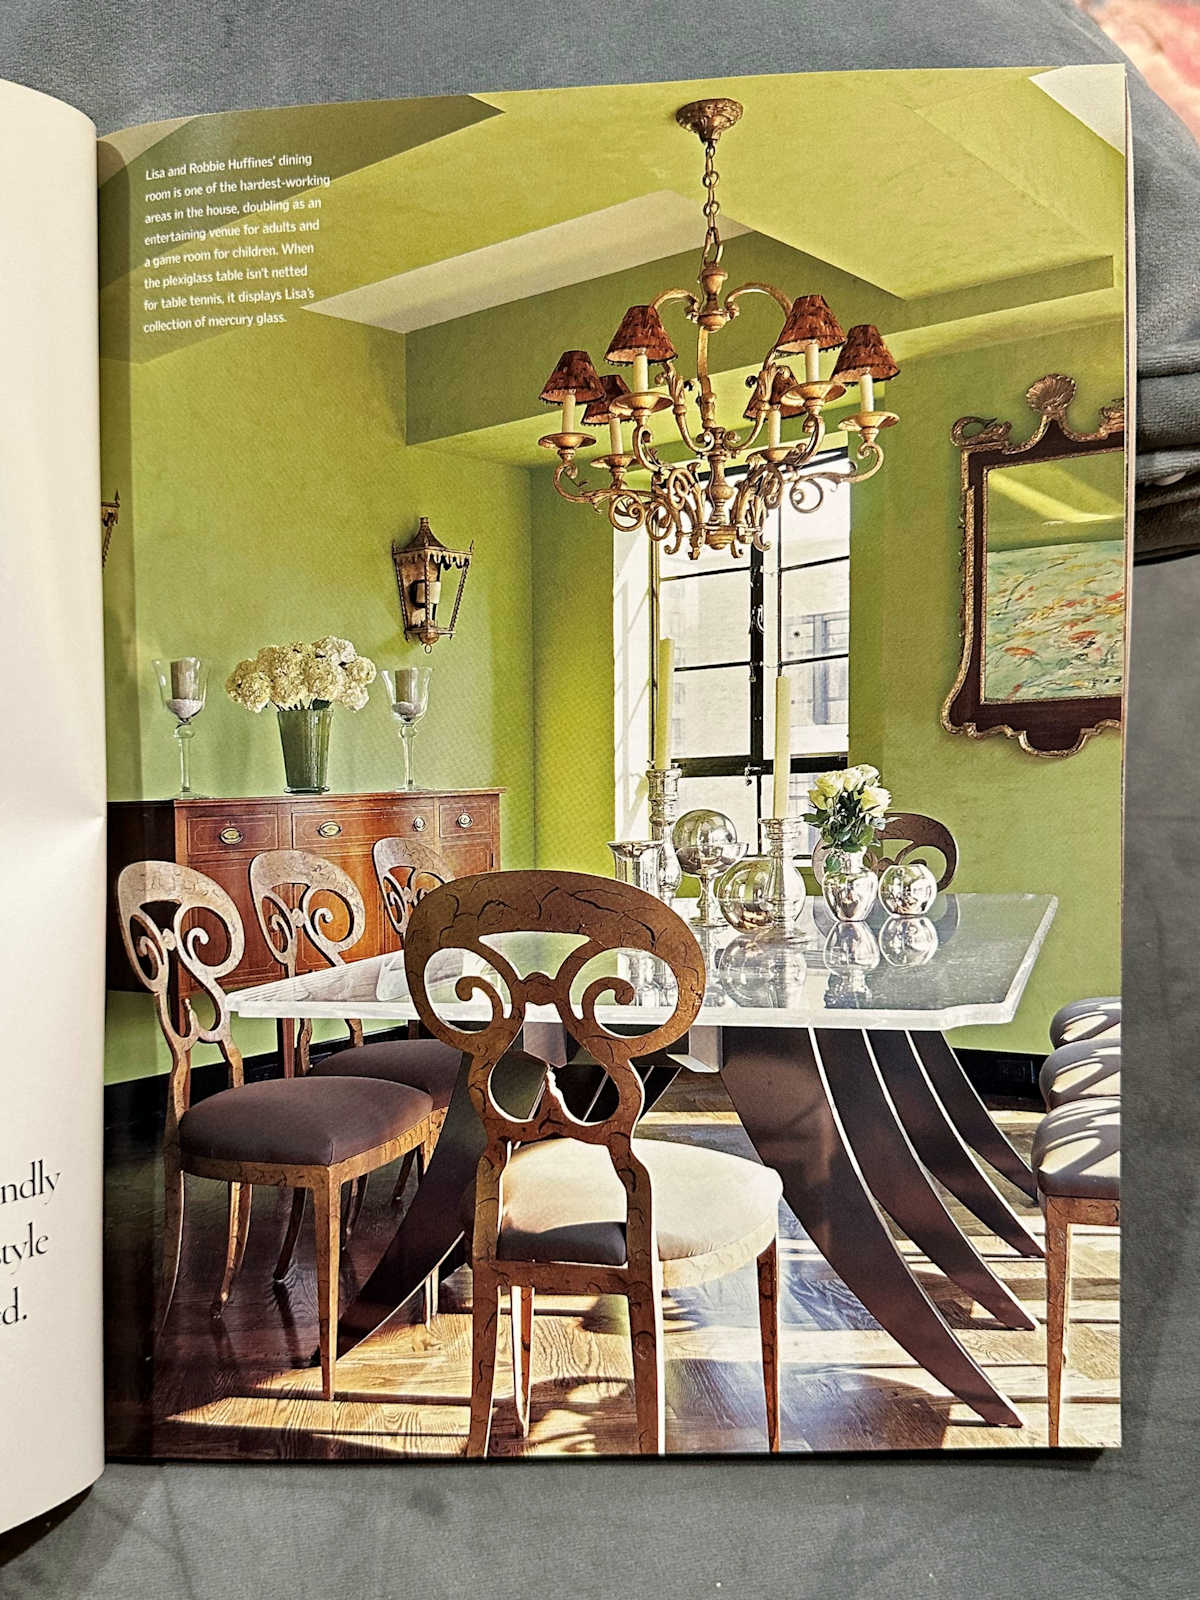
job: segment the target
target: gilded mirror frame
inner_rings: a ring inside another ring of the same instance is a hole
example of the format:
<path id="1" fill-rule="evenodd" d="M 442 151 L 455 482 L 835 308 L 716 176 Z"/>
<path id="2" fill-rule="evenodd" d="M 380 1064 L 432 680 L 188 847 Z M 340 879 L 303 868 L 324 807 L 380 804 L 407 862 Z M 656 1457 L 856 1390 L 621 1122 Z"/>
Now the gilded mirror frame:
<path id="1" fill-rule="evenodd" d="M 957 677 L 941 711 L 941 724 L 947 731 L 978 739 L 997 733 L 1016 739 L 1022 749 L 1034 755 L 1056 757 L 1073 754 L 1101 729 L 1121 726 L 1122 694 L 1057 699 L 988 701 L 983 698 L 983 647 L 986 610 L 987 488 L 989 470 L 998 467 L 1124 450 L 1124 400 L 1119 398 L 1101 407 L 1098 429 L 1087 433 L 1075 432 L 1065 418 L 1077 385 L 1064 374 L 1048 374 L 1030 386 L 1025 399 L 1040 418 L 1034 433 L 1022 443 L 1013 443 L 1011 422 L 972 416 L 958 418 L 950 435 L 961 451 L 963 557 L 962 654 Z M 1124 528 L 1128 550 L 1128 513 Z"/>

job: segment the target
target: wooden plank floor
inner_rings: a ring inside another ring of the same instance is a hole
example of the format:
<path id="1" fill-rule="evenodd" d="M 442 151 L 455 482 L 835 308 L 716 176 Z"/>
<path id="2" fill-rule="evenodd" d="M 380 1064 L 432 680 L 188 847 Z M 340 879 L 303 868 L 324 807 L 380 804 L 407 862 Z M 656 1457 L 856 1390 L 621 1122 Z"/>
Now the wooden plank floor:
<path id="1" fill-rule="evenodd" d="M 286 1284 L 274 1287 L 270 1274 L 286 1222 L 285 1196 L 258 1189 L 246 1262 L 221 1323 L 208 1312 L 223 1253 L 224 1187 L 191 1177 L 180 1284 L 168 1327 L 152 1360 L 145 1339 L 153 1291 L 160 1184 L 157 1160 L 148 1150 L 128 1148 L 110 1156 L 107 1217 L 110 1455 L 200 1458 L 370 1459 L 462 1453 L 467 1431 L 471 1279 L 465 1267 L 446 1280 L 433 1328 L 393 1321 L 339 1363 L 339 1398 L 330 1404 L 317 1397 L 317 1372 L 304 1365 L 317 1343 L 310 1223 Z M 1032 1333 L 1001 1328 L 904 1241 L 901 1245 L 921 1280 L 971 1352 L 1026 1419 L 1022 1430 L 986 1427 L 911 1361 L 831 1272 L 785 1206 L 781 1208 L 782 1436 L 787 1452 L 1027 1447 L 1046 1444 L 1045 1293 L 1041 1263 L 1019 1258 L 948 1199 L 982 1253 L 1040 1324 Z M 624 1302 L 605 1299 L 539 1301 L 534 1336 L 531 1435 L 522 1441 L 515 1430 L 505 1318 L 492 1454 L 623 1454 L 634 1445 L 634 1410 Z M 717 1283 L 669 1295 L 666 1304 L 667 1449 L 671 1452 L 757 1452 L 765 1449 L 754 1274 L 752 1266 Z M 1064 1445 L 1094 1447 L 1119 1443 L 1118 1240 L 1116 1230 L 1078 1229 L 1076 1237 Z M 646 1136 L 688 1140 L 745 1155 L 754 1153 L 717 1079 L 684 1075 L 645 1124 Z M 395 1223 L 386 1173 L 373 1178 L 341 1281 L 347 1299 L 369 1272 Z M 1037 1113 L 1012 1110 L 995 1113 L 1015 1143 L 1027 1150 Z M 1007 1190 L 1039 1236 L 1037 1208 Z"/>

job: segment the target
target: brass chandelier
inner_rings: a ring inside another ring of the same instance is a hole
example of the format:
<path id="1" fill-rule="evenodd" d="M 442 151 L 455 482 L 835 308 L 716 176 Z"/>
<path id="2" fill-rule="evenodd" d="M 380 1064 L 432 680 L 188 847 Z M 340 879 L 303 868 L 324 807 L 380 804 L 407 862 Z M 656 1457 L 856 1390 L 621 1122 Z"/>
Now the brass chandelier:
<path id="1" fill-rule="evenodd" d="M 646 533 L 673 555 L 686 547 L 693 560 L 707 547 L 741 557 L 750 545 L 765 551 L 764 524 L 785 496 L 797 511 L 815 511 L 829 486 L 864 481 L 884 463 L 878 432 L 898 422 L 896 413 L 875 408 L 874 383 L 896 377 L 898 369 L 874 325 L 855 325 L 846 335 L 821 295 L 791 297 L 767 282 L 749 281 L 725 294 L 715 162 L 716 141 L 742 116 L 743 107 L 733 99 L 705 99 L 681 107 L 675 119 L 703 142 L 706 234 L 698 274 L 701 295 L 679 287 L 665 290 L 647 305 L 629 307 L 604 356 L 614 366 L 632 366 L 632 389 L 617 373 L 598 375 L 586 350 L 565 350 L 539 398 L 562 408 L 561 429 L 538 440 L 559 455 L 553 485 L 566 500 L 606 511 L 614 530 Z M 747 387 L 752 390 L 742 431 L 720 426 L 709 370 L 709 340 L 739 314 L 743 298 L 762 294 L 775 300 L 784 313 L 783 327 Z M 859 409 L 838 424 L 860 438 L 849 471 L 802 472 L 825 440 L 823 409 L 858 381 Z M 660 306 L 682 300 L 685 316 L 697 326 L 696 380 L 683 379 L 675 368 L 676 352 L 660 319 Z M 597 442 L 575 420 L 582 404 L 581 424 L 607 424 L 610 449 L 592 464 L 610 475 L 608 486 L 589 488 L 579 473 L 576 454 Z M 649 418 L 669 406 L 690 460 L 665 463 L 654 447 Z M 830 379 L 820 377 L 820 351 L 841 348 Z M 785 445 L 780 437 L 783 419 L 800 418 L 800 439 Z M 638 468 L 649 474 L 649 487 L 631 486 L 628 474 Z M 693 388 L 700 427 L 693 433 L 687 418 Z M 803 373 L 795 373 L 785 358 L 803 355 Z M 651 384 L 649 366 L 660 368 L 660 383 Z M 628 450 L 622 429 L 632 422 Z M 744 465 L 731 482 L 728 469 Z"/>

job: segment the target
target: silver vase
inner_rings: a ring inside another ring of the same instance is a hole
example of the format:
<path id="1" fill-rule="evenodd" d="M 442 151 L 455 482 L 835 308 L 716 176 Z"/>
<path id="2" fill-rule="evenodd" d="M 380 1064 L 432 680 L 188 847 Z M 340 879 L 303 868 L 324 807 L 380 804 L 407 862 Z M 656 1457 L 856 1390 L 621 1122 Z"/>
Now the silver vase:
<path id="1" fill-rule="evenodd" d="M 937 894 L 937 881 L 929 867 L 922 862 L 912 861 L 891 864 L 884 868 L 879 879 L 879 901 L 891 916 L 906 917 L 923 917 L 933 904 Z"/>
<path id="2" fill-rule="evenodd" d="M 840 922 L 857 922 L 865 920 L 874 906 L 878 894 L 879 882 L 876 873 L 864 865 L 864 851 L 850 851 L 833 848 L 826 853 L 821 887 L 824 900 L 834 917 Z"/>

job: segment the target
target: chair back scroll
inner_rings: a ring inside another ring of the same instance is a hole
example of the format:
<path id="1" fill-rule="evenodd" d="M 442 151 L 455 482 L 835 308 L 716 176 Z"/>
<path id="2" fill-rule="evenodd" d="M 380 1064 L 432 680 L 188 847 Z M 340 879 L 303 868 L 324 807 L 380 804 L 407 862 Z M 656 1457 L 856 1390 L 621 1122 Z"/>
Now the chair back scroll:
<path id="1" fill-rule="evenodd" d="M 259 853 L 250 863 L 249 878 L 255 913 L 268 948 L 289 977 L 296 977 L 302 940 L 306 939 L 329 966 L 344 965 L 343 952 L 356 944 L 365 932 L 366 914 L 362 896 L 352 878 L 335 862 L 303 850 L 277 850 Z M 322 900 L 323 895 L 340 902 L 346 921 L 346 932 L 338 939 L 329 932 L 338 913 Z M 280 891 L 299 890 L 294 905 Z"/>
<path id="2" fill-rule="evenodd" d="M 881 870 L 889 864 L 917 860 L 928 866 L 937 878 L 938 891 L 947 889 L 956 872 L 958 860 L 957 844 L 949 828 L 935 819 L 918 813 L 893 812 L 887 816 L 885 827 L 878 837 L 877 846 L 867 854 L 868 864 L 876 870 Z M 942 857 L 941 869 L 927 858 L 931 851 Z M 884 849 L 880 846 L 900 844 L 900 849 Z"/>
<path id="3" fill-rule="evenodd" d="M 191 1050 L 199 1042 L 218 1046 L 229 1068 L 231 1086 L 240 1086 L 243 1080 L 242 1057 L 232 1035 L 228 998 L 220 982 L 240 963 L 244 949 L 244 928 L 234 902 L 222 887 L 195 869 L 172 862 L 150 860 L 127 865 L 118 877 L 116 893 L 122 941 L 134 973 L 153 996 L 157 1017 L 172 1056 L 168 1117 L 176 1123 L 187 1106 Z M 178 977 L 180 968 L 207 997 L 213 1009 L 212 1023 L 202 1023 L 188 997 L 179 1003 L 184 1025 L 178 1029 L 172 981 L 173 963 Z M 225 947 L 222 955 L 205 920 L 219 924 Z"/>
<path id="4" fill-rule="evenodd" d="M 373 846 L 372 856 L 383 906 L 393 929 L 402 945 L 413 906 L 427 893 L 455 877 L 454 870 L 444 856 L 432 846 L 392 835 L 378 839 Z"/>
<path id="5" fill-rule="evenodd" d="M 652 1188 L 648 1171 L 632 1150 L 632 1134 L 644 1104 L 644 1087 L 631 1059 L 666 1047 L 687 1031 L 702 1005 L 705 981 L 704 957 L 690 928 L 663 902 L 636 887 L 584 874 L 542 871 L 484 873 L 455 880 L 424 895 L 411 912 L 404 949 L 408 986 L 421 1021 L 435 1037 L 470 1056 L 469 1093 L 485 1130 L 486 1144 L 477 1166 L 472 1261 L 496 1260 L 500 1228 L 501 1184 L 512 1146 L 561 1137 L 604 1146 L 626 1194 L 626 1246 L 631 1269 L 647 1273 L 656 1257 Z M 569 1112 L 548 1067 L 544 1091 L 528 1117 L 519 1119 L 506 1112 L 492 1093 L 492 1074 L 520 1036 L 528 1004 L 553 1006 L 566 1032 L 604 1069 L 616 1091 L 616 1106 L 605 1119 L 586 1123 Z M 667 963 L 675 978 L 676 1004 L 668 1020 L 644 1035 L 626 1037 L 609 1032 L 595 1017 L 597 1002 L 607 993 L 618 1006 L 634 1001 L 634 985 L 619 975 L 601 975 L 586 985 L 575 1010 L 571 988 L 590 959 L 618 950 L 642 951 Z M 492 981 L 477 972 L 458 977 L 454 990 L 462 1002 L 480 994 L 490 1003 L 491 1020 L 479 1031 L 458 1030 L 434 1011 L 425 982 L 430 959 L 442 950 L 466 951 L 486 961 L 508 993 L 508 1008 Z M 579 940 L 552 974 L 535 970 L 522 975 L 488 942 L 492 936 L 510 933 L 574 934 Z"/>
<path id="6" fill-rule="evenodd" d="M 687 1031 L 699 1011 L 705 989 L 705 961 L 693 933 L 672 909 L 640 889 L 603 878 L 555 871 L 491 872 L 455 880 L 423 896 L 411 912 L 405 944 L 405 963 L 409 988 L 420 1019 L 434 1036 L 471 1057 L 470 1094 L 490 1139 L 526 1142 L 562 1136 L 605 1145 L 630 1138 L 645 1101 L 642 1082 L 630 1060 L 665 1048 Z M 529 1005 L 553 1006 L 566 1032 L 605 1070 L 617 1091 L 617 1105 L 608 1119 L 586 1123 L 568 1112 L 549 1072 L 546 1091 L 530 1119 L 512 1119 L 497 1102 L 490 1089 L 493 1070 L 518 1038 Z M 625 977 L 602 974 L 586 985 L 575 1010 L 571 985 L 591 959 L 616 950 L 640 951 L 659 958 L 670 968 L 676 982 L 676 1004 L 668 1020 L 644 1034 L 628 1036 L 612 1033 L 596 1019 L 596 1005 L 606 993 L 616 1005 L 628 1005 L 636 998 L 633 986 Z M 459 1030 L 435 1011 L 426 987 L 426 968 L 433 955 L 442 950 L 467 951 L 487 962 L 507 991 L 508 1008 L 494 984 L 484 975 L 468 973 L 457 980 L 455 991 L 461 1001 L 481 994 L 491 1006 L 491 1020 L 479 1031 Z M 521 976 L 488 940 L 508 932 L 576 935 L 580 942 L 564 956 L 553 975 L 538 970 Z"/>

